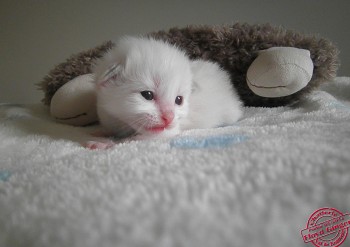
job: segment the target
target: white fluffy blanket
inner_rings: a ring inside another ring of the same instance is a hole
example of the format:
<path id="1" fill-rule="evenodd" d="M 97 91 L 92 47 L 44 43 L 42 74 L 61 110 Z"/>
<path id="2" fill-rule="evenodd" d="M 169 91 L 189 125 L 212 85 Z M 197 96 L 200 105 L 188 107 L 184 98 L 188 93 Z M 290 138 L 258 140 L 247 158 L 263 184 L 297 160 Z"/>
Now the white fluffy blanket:
<path id="1" fill-rule="evenodd" d="M 46 108 L 39 105 L 29 106 L 0 105 L 0 247 L 66 247 L 165 246 L 213 247 L 234 246 L 306 246 L 301 237 L 300 231 L 305 228 L 308 218 L 313 211 L 322 207 L 334 207 L 345 213 L 350 209 L 350 78 L 343 77 L 322 87 L 294 106 L 275 108 L 246 108 L 244 118 L 233 126 L 207 130 L 191 130 L 171 139 L 124 142 L 107 151 L 87 150 L 80 146 L 79 141 L 86 139 L 91 128 L 80 128 L 57 124 L 49 118 Z M 350 246 L 350 239 L 346 239 L 344 246 Z"/>

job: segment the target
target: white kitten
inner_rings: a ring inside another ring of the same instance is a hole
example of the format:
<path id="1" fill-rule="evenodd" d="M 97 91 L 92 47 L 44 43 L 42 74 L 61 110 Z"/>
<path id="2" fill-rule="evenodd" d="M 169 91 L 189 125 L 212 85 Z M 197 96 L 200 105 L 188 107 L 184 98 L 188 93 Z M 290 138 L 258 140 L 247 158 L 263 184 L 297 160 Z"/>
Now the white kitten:
<path id="1" fill-rule="evenodd" d="M 119 42 L 115 48 L 111 50 L 99 61 L 94 69 L 95 80 L 97 85 L 97 110 L 100 123 L 114 135 L 120 137 L 124 137 L 136 134 L 142 138 L 164 137 L 176 135 L 182 130 L 197 128 L 208 128 L 231 124 L 238 120 L 242 113 L 241 104 L 231 85 L 228 75 L 215 64 L 201 60 L 190 61 L 183 51 L 167 43 L 148 38 L 138 38 L 126 37 Z M 102 148 L 107 146 L 90 142 L 87 146 L 91 148 Z"/>

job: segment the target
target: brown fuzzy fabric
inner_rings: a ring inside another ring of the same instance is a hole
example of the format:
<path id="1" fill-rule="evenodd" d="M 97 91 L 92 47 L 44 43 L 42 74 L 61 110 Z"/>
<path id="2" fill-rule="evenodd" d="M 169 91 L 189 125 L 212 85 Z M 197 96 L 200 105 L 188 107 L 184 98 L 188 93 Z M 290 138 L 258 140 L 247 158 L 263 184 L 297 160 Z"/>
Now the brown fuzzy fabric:
<path id="1" fill-rule="evenodd" d="M 220 64 L 230 74 L 232 82 L 242 100 L 246 106 L 262 106 L 269 107 L 280 106 L 292 103 L 298 100 L 304 95 L 322 83 L 335 77 L 339 66 L 338 55 L 338 49 L 328 40 L 311 36 L 307 36 L 294 31 L 284 29 L 280 27 L 274 27 L 268 24 L 258 25 L 238 24 L 223 26 L 191 26 L 184 28 L 173 28 L 168 31 L 160 31 L 149 34 L 150 37 L 165 40 L 185 50 L 192 59 L 200 58 L 214 61 Z M 266 98 L 255 95 L 249 88 L 246 82 L 246 74 L 249 67 L 258 54 L 258 51 L 278 46 L 302 48 L 310 51 L 314 66 L 313 76 L 307 87 L 296 93 L 289 96 L 276 98 Z M 113 46 L 113 42 L 108 42 L 97 48 L 74 55 L 65 62 L 60 64 L 49 73 L 39 85 L 45 93 L 44 103 L 49 104 L 52 97 L 59 87 L 75 77 L 89 72 L 94 59 L 102 56 L 107 50 Z"/>
<path id="2" fill-rule="evenodd" d="M 51 100 L 56 91 L 67 82 L 80 75 L 91 73 L 91 66 L 95 60 L 103 56 L 108 50 L 114 46 L 113 42 L 107 41 L 101 45 L 91 49 L 73 55 L 64 62 L 59 64 L 48 73 L 41 82 L 37 84 L 39 88 L 45 92 L 45 98 L 41 100 L 45 105 L 50 105 Z"/>

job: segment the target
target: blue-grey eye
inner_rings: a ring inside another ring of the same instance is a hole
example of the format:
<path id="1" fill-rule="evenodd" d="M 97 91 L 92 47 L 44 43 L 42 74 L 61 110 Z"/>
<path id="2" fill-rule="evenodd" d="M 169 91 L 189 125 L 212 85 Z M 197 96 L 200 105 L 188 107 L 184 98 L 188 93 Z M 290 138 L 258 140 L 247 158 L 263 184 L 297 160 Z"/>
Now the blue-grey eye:
<path id="1" fill-rule="evenodd" d="M 175 102 L 177 105 L 181 105 L 183 101 L 183 97 L 181 96 L 177 96 L 175 100 Z"/>
<path id="2" fill-rule="evenodd" d="M 141 94 L 146 100 L 153 100 L 154 99 L 154 95 L 152 91 L 142 91 Z"/>

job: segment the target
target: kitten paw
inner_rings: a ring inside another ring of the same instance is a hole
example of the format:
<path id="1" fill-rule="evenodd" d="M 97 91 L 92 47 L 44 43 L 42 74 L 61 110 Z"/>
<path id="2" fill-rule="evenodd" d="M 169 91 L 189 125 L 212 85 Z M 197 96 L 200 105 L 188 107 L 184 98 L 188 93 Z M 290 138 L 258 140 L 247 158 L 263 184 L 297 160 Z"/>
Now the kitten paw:
<path id="1" fill-rule="evenodd" d="M 107 141 L 89 141 L 83 144 L 84 147 L 89 149 L 93 150 L 108 149 L 114 146 L 115 144 L 114 142 L 110 140 L 105 140 Z"/>

